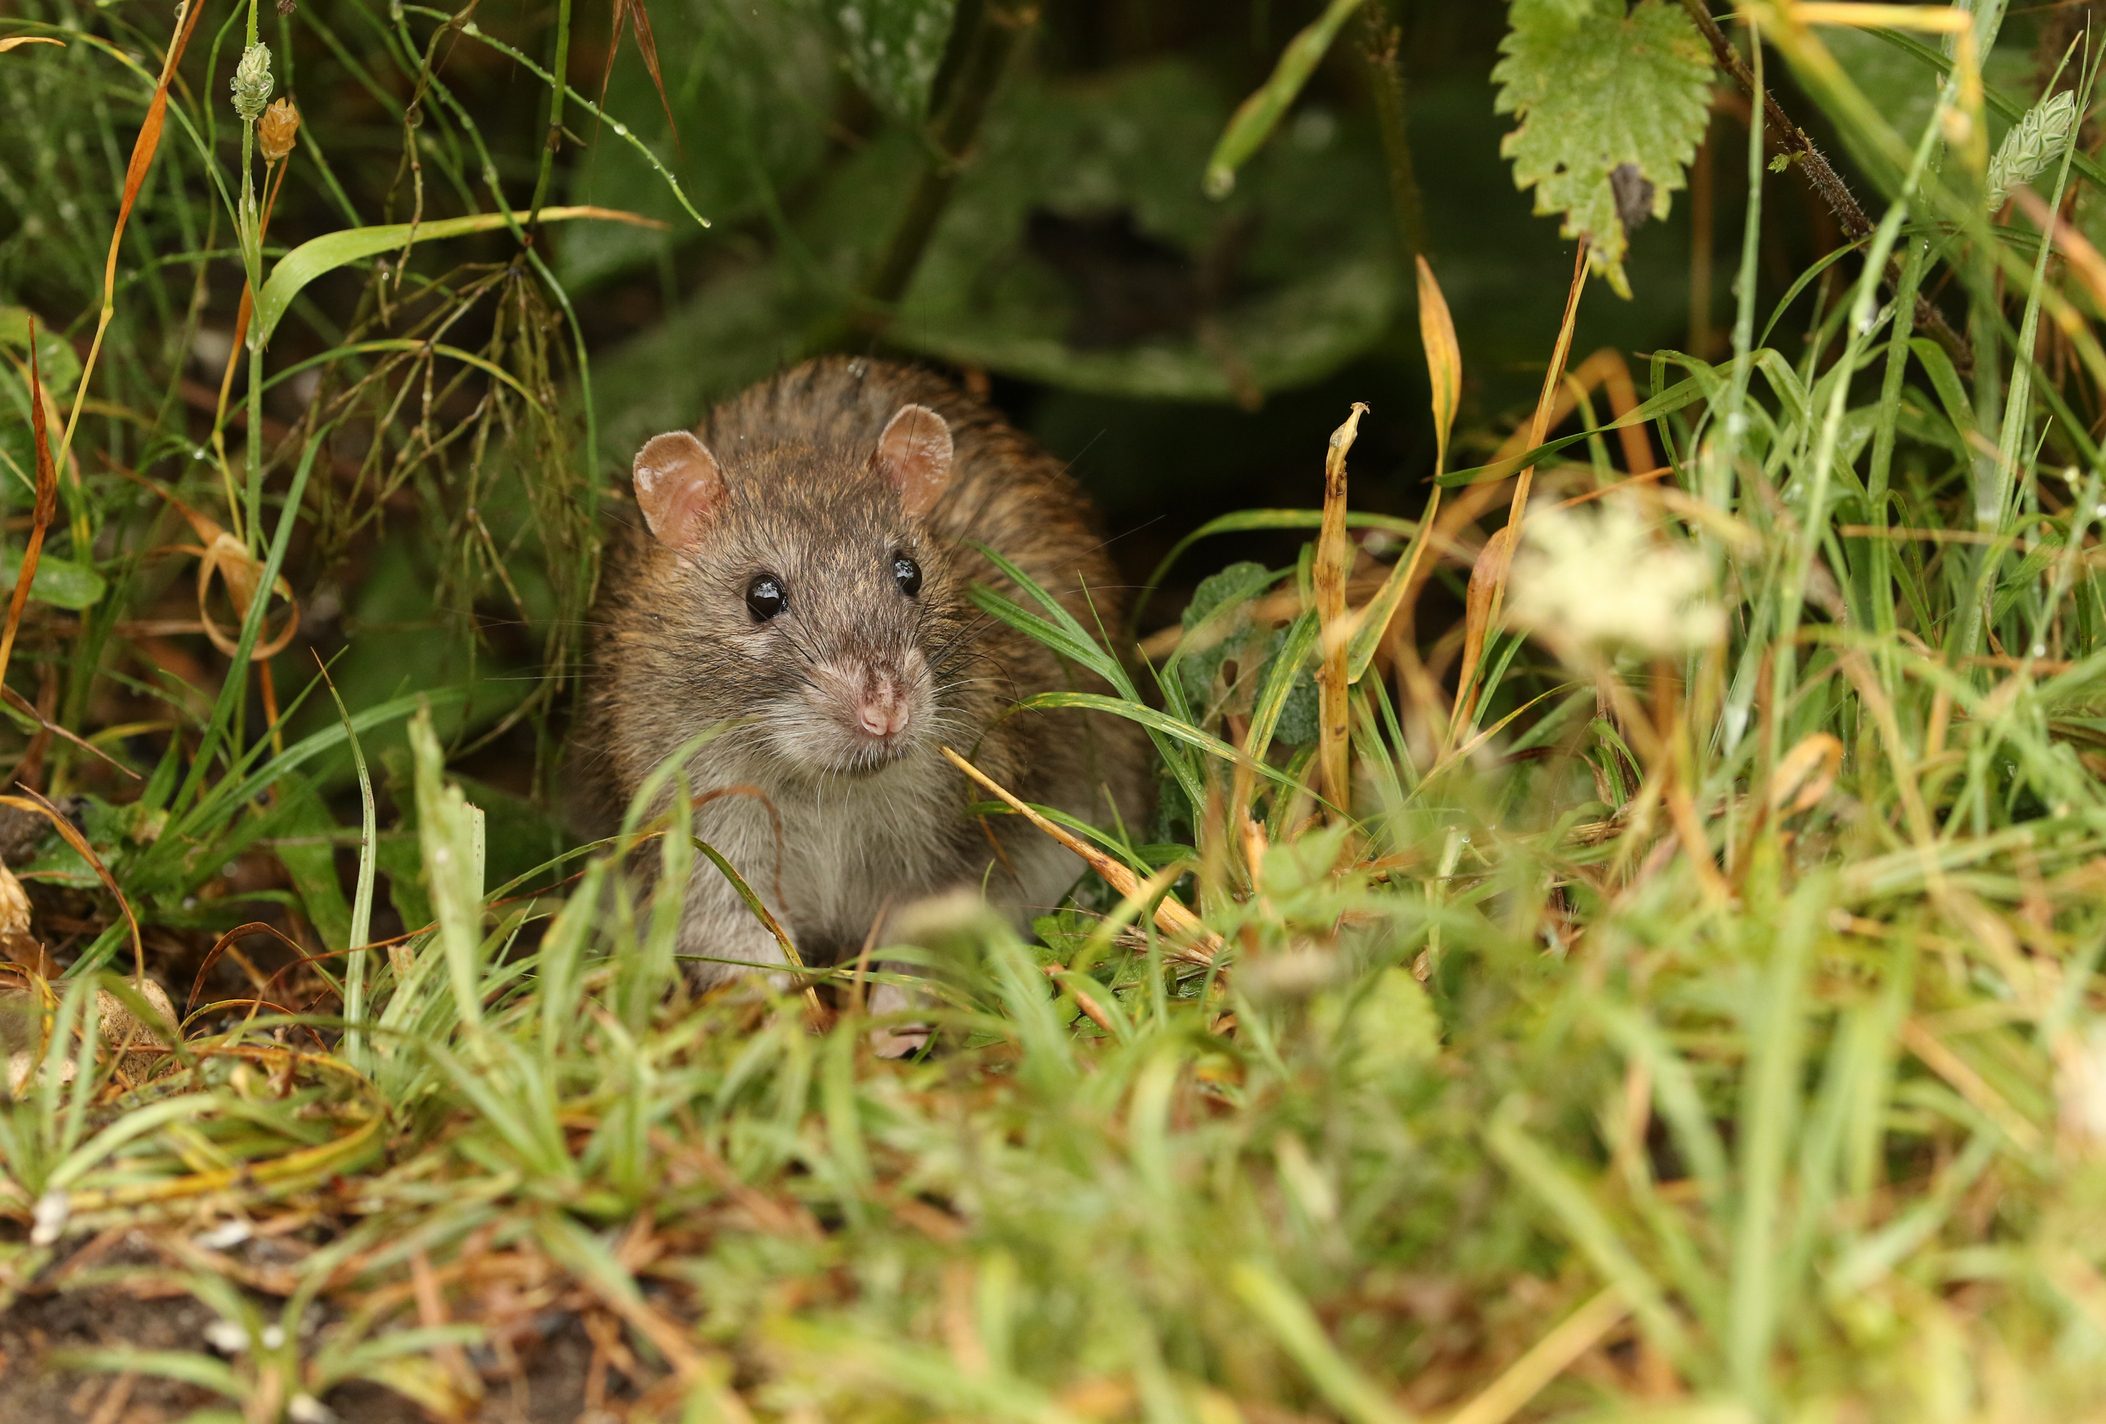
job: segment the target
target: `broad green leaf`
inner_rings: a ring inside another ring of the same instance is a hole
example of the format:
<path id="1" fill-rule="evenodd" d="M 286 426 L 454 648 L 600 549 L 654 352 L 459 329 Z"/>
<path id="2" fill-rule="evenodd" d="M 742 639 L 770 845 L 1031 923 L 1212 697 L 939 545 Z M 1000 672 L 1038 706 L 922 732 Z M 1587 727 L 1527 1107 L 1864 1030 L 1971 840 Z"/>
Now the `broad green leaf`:
<path id="1" fill-rule="evenodd" d="M 958 0 L 831 0 L 827 7 L 839 30 L 851 74 L 870 97 L 893 118 L 910 122 L 921 120 L 928 111 L 931 85 L 941 63 L 954 20 Z"/>
<path id="2" fill-rule="evenodd" d="M 44 553 L 40 557 L 31 585 L 31 598 L 54 607 L 75 611 L 88 609 L 100 601 L 106 590 L 106 582 L 94 568 Z M 11 590 L 19 575 L 21 552 L 17 550 L 0 551 L 0 589 Z"/>
<path id="3" fill-rule="evenodd" d="M 665 229 L 606 223 L 571 224 L 556 238 L 557 272 L 572 291 L 670 254 L 704 232 L 685 213 L 665 174 L 676 178 L 688 200 L 722 224 L 785 205 L 826 153 L 827 117 L 839 80 L 827 25 L 809 4 L 750 5 L 734 0 L 687 0 L 669 5 L 653 0 L 651 17 L 669 61 L 663 73 L 678 137 L 669 131 L 639 56 L 626 46 L 608 85 L 607 106 L 614 121 L 628 124 L 626 136 L 588 119 L 576 120 L 580 135 L 592 145 L 568 177 L 568 198 L 664 220 Z"/>
<path id="4" fill-rule="evenodd" d="M 1403 295 L 1388 214 L 1371 196 L 1384 191 L 1381 165 L 1364 132 L 1312 108 L 1248 163 L 1230 200 L 1210 201 L 1188 177 L 1202 166 L 1230 102 L 1218 83 L 1188 64 L 1162 61 L 1083 81 L 1017 87 L 1003 95 L 888 334 L 897 343 L 942 360 L 1069 388 L 1136 399 L 1235 400 L 1320 380 L 1388 333 Z M 877 201 L 896 202 L 896 190 L 872 186 Z"/>
<path id="5" fill-rule="evenodd" d="M 1355 995 L 1325 994 L 1312 1007 L 1314 1020 L 1339 1043 L 1340 1067 L 1362 1082 L 1390 1088 L 1409 1081 L 1440 1051 L 1440 1022 L 1426 991 L 1407 967 L 1395 966 L 1378 971 Z M 1277 873 L 1273 858 L 1283 847 L 1269 849 L 1264 881 L 1268 893 L 1273 893 Z M 1312 888 L 1322 890 L 1328 882 L 1318 881 Z"/>
<path id="6" fill-rule="evenodd" d="M 655 432 L 694 426 L 714 403 L 797 358 L 797 334 L 822 315 L 813 295 L 796 287 L 780 265 L 738 265 L 700 286 L 691 298 L 667 310 L 663 318 L 594 363 L 594 388 L 602 413 L 603 451 L 617 458 L 624 470 L 636 449 Z"/>
<path id="7" fill-rule="evenodd" d="M 35 323 L 39 377 L 46 392 L 54 401 L 69 397 L 80 370 L 80 357 L 63 334 L 50 330 L 49 324 L 38 319 Z M 22 307 L 0 305 L 0 358 L 0 370 L 19 362 L 26 366 L 33 313 Z"/>
<path id="8" fill-rule="evenodd" d="M 1563 235 L 1590 239 L 1590 266 L 1622 296 L 1631 295 L 1622 266 L 1628 240 L 1611 174 L 1625 168 L 1650 187 L 1649 215 L 1665 218 L 1671 192 L 1685 185 L 1686 171 L 1708 123 L 1713 62 L 1708 47 L 1687 14 L 1670 0 L 1644 0 L 1626 14 L 1624 0 L 1595 0 L 1585 7 L 1566 0 L 1514 0 L 1494 79 L 1500 86 L 1495 109 L 1517 116 L 1520 125 L 1501 142 L 1519 188 L 1534 189 L 1537 214 L 1560 214 Z"/>

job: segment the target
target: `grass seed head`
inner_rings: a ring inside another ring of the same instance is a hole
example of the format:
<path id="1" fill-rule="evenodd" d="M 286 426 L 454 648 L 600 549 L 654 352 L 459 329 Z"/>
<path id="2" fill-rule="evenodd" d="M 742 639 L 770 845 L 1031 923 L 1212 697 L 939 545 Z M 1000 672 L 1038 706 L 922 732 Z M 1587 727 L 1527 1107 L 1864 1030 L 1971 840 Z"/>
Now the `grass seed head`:
<path id="1" fill-rule="evenodd" d="M 285 159 L 295 146 L 301 118 L 298 108 L 289 97 L 280 97 L 272 102 L 263 113 L 257 124 L 257 137 L 259 148 L 266 162 L 275 164 Z"/>
<path id="2" fill-rule="evenodd" d="M 246 47 L 237 66 L 232 82 L 233 104 L 243 122 L 255 122 L 262 114 L 272 92 L 273 81 L 270 69 L 270 52 L 267 45 L 260 43 Z"/>

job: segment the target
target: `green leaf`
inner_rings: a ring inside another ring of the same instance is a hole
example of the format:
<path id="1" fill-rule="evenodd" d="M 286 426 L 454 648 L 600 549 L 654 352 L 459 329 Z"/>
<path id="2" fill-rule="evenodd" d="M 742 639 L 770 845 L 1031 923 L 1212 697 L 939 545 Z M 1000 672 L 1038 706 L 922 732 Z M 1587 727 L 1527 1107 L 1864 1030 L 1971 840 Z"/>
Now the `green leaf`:
<path id="1" fill-rule="evenodd" d="M 1403 1424 L 1411 1417 L 1389 1399 L 1381 1386 L 1367 1376 L 1330 1340 L 1320 1319 L 1301 1296 L 1269 1267 L 1257 1260 L 1238 1261 L 1230 1271 L 1231 1289 L 1273 1340 L 1302 1370 L 1314 1388 L 1338 1413 L 1355 1424 Z"/>
<path id="2" fill-rule="evenodd" d="M 1378 157 L 1359 128 L 1311 105 L 1246 165 L 1231 199 L 1213 202 L 1189 178 L 1203 166 L 1231 103 L 1228 91 L 1191 64 L 1161 61 L 1086 80 L 1018 86 L 1002 95 L 887 336 L 927 356 L 1076 390 L 1148 399 L 1231 401 L 1320 380 L 1385 337 L 1402 302 L 1402 281 L 1387 212 L 1377 200 L 1386 183 Z M 896 202 L 896 190 L 872 184 L 873 201 Z"/>
<path id="3" fill-rule="evenodd" d="M 1406 1077 L 1439 1054 L 1440 1026 L 1429 996 L 1410 970 L 1393 966 L 1380 972 L 1353 1007 L 1350 1020 L 1356 1052 L 1354 1067 L 1369 1080 L 1387 1083 Z"/>
<path id="4" fill-rule="evenodd" d="M 1622 267 L 1628 240 L 1611 174 L 1627 167 L 1650 186 L 1650 217 L 1665 218 L 1671 192 L 1685 186 L 1686 170 L 1708 124 L 1713 62 L 1708 47 L 1686 13 L 1668 0 L 1645 0 L 1626 14 L 1623 0 L 1596 0 L 1586 6 L 1567 0 L 1514 0 L 1494 79 L 1500 86 L 1495 109 L 1516 115 L 1521 123 L 1502 143 L 1502 153 L 1512 160 L 1517 187 L 1534 190 L 1537 214 L 1561 214 L 1563 235 L 1590 239 L 1590 266 L 1622 296 L 1631 295 Z"/>
<path id="5" fill-rule="evenodd" d="M 354 944 L 351 933 L 352 914 L 336 870 L 336 822 L 308 779 L 294 774 L 280 780 L 280 799 L 290 807 L 282 823 L 284 834 L 272 844 L 325 948 L 333 950 Z"/>
<path id="6" fill-rule="evenodd" d="M 1323 13 L 1288 43 L 1266 83 L 1237 107 L 1206 165 L 1204 180 L 1205 191 L 1219 198 L 1233 190 L 1237 169 L 1265 142 L 1336 38 L 1346 19 L 1360 7 L 1364 0 L 1332 0 Z"/>
<path id="7" fill-rule="evenodd" d="M 376 225 L 341 230 L 304 242 L 284 255 L 273 268 L 256 299 L 253 342 L 265 345 L 294 298 L 314 279 L 347 264 L 404 248 L 416 242 L 487 232 L 526 222 L 534 214 L 493 212 L 425 222 Z M 617 221 L 639 221 L 627 214 L 597 207 L 554 207 L 541 209 L 537 217 L 543 223 L 588 218 Z M 688 209 L 698 223 L 705 221 Z"/>
<path id="8" fill-rule="evenodd" d="M 664 174 L 671 173 L 690 202 L 719 222 L 730 224 L 785 204 L 827 151 L 827 116 L 839 78 L 824 20 L 807 4 L 750 5 L 734 0 L 690 0 L 663 13 L 655 0 L 652 9 L 667 54 L 680 53 L 680 64 L 666 66 L 667 100 L 678 134 L 666 130 L 656 95 L 633 48 L 625 48 L 608 85 L 608 109 L 630 131 L 625 135 L 584 119 L 578 129 L 593 147 L 568 178 L 568 197 L 665 221 L 663 230 L 613 223 L 575 223 L 560 231 L 556 245 L 558 274 L 572 291 L 665 257 L 702 235 Z"/>
<path id="9" fill-rule="evenodd" d="M 106 591 L 106 582 L 94 568 L 46 554 L 40 557 L 31 585 L 31 598 L 51 606 L 74 611 L 86 610 L 99 602 Z M 0 588 L 12 589 L 19 575 L 21 552 L 14 550 L 0 552 Z"/>
<path id="10" fill-rule="evenodd" d="M 63 334 L 51 330 L 48 323 L 39 320 L 35 322 L 39 376 L 46 393 L 55 401 L 63 400 L 70 395 L 80 372 L 80 358 Z M 26 365 L 33 314 L 23 307 L 0 306 L 0 350 Z"/>
<path id="11" fill-rule="evenodd" d="M 1318 710 L 1319 694 L 1312 667 L 1295 666 L 1289 674 L 1279 664 L 1283 656 L 1290 656 L 1297 665 L 1306 660 L 1288 649 L 1287 629 L 1275 632 L 1270 655 L 1257 680 L 1260 686 L 1269 686 L 1276 674 L 1291 676 L 1292 680 L 1282 702 L 1274 734 L 1276 740 L 1292 745 L 1314 744 L 1318 737 Z"/>
<path id="12" fill-rule="evenodd" d="M 944 56 L 958 0 L 834 0 L 828 7 L 840 34 L 850 72 L 868 95 L 890 116 L 909 123 L 922 119 L 927 114 L 931 85 Z"/>
<path id="13" fill-rule="evenodd" d="M 428 708 L 421 708 L 409 725 L 414 760 L 418 828 L 426 885 L 438 921 L 438 941 L 443 952 L 461 1021 L 472 1025 L 481 1023 L 481 964 L 484 840 L 482 811 L 468 803 L 458 786 L 447 782 L 443 774 L 444 760 Z"/>
<path id="14" fill-rule="evenodd" d="M 1229 655 L 1247 640 L 1252 619 L 1245 605 L 1261 593 L 1274 577 L 1264 565 L 1247 561 L 1235 563 L 1201 581 L 1184 610 L 1181 625 L 1186 635 L 1175 659 L 1176 669 L 1189 698 L 1199 706 L 1212 702 L 1216 677 Z"/>
<path id="15" fill-rule="evenodd" d="M 631 454 L 654 433 L 694 426 L 711 405 L 795 359 L 794 333 L 819 318 L 822 311 L 811 295 L 794 285 L 780 264 L 737 265 L 701 285 L 689 299 L 666 310 L 662 319 L 594 362 L 594 388 L 602 413 L 603 446 L 626 466 Z"/>
<path id="16" fill-rule="evenodd" d="M 1217 611 L 1256 597 L 1273 579 L 1272 572 L 1260 563 L 1241 560 L 1201 580 L 1192 594 L 1182 615 L 1181 626 L 1189 632 Z"/>

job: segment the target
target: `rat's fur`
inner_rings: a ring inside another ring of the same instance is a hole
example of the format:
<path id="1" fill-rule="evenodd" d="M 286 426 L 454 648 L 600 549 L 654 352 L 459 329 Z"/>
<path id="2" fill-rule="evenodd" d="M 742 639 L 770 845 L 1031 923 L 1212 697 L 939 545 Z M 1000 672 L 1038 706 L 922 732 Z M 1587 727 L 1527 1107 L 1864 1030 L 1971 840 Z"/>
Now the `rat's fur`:
<path id="1" fill-rule="evenodd" d="M 1082 620 L 1124 639 L 1124 603 L 1086 498 L 1060 465 L 987 409 L 928 371 L 870 360 L 824 359 L 789 370 L 716 408 L 697 431 L 722 471 L 724 491 L 690 557 L 632 525 L 617 544 L 601 608 L 602 643 L 580 738 L 588 758 L 604 757 L 624 801 L 673 752 L 707 729 L 724 726 L 686 765 L 697 834 L 723 854 L 775 914 L 808 964 L 852 958 L 883 911 L 945 890 L 980 889 L 1020 923 L 1054 906 L 1082 867 L 1019 817 L 970 818 L 965 807 L 983 798 L 938 752 L 947 743 L 1019 797 L 1099 822 L 1141 816 L 1146 806 L 1145 738 L 1130 720 L 1079 711 L 1009 713 L 1019 698 L 1091 682 L 1040 644 L 976 610 L 968 590 L 980 582 L 1030 604 L 972 545 L 994 547 Z M 680 933 L 680 950 L 698 984 L 784 963 L 778 945 L 713 865 L 698 857 Z M 946 485 L 923 519 L 912 519 L 872 456 L 891 417 L 917 403 L 947 421 L 955 452 Z M 890 759 L 858 751 L 832 716 L 843 686 L 874 666 L 895 674 L 921 701 L 901 751 Z M 779 575 L 788 586 L 787 612 L 757 624 L 743 600 L 759 573 Z M 923 570 L 919 595 L 906 597 L 891 573 L 895 552 L 906 552 Z"/>

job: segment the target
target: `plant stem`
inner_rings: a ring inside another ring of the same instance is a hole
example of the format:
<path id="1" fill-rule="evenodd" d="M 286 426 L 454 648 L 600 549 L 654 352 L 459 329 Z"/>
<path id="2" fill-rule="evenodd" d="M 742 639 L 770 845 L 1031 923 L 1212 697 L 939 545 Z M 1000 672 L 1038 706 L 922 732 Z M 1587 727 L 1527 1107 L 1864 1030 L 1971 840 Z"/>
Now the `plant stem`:
<path id="1" fill-rule="evenodd" d="M 951 100 L 929 134 L 933 150 L 865 286 L 862 307 L 854 319 L 871 330 L 881 329 L 907 290 L 966 161 L 995 90 L 1013 52 L 1039 18 L 1035 0 L 986 0 L 971 21 L 974 27 L 952 89 Z"/>
<path id="2" fill-rule="evenodd" d="M 1362 11 L 1367 31 L 1361 53 L 1375 107 L 1388 177 L 1391 201 L 1407 266 L 1414 256 L 1429 252 L 1423 206 L 1408 138 L 1404 82 L 1400 64 L 1401 28 L 1385 7 L 1370 4 Z"/>
<path id="3" fill-rule="evenodd" d="M 549 117 L 546 136 L 536 181 L 529 207 L 530 214 L 527 225 L 530 232 L 537 221 L 550 184 L 554 158 L 560 145 L 568 64 L 568 55 L 571 25 L 572 0 L 559 0 L 554 51 L 551 66 Z"/>

